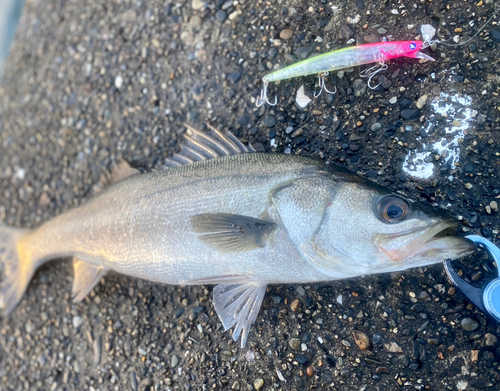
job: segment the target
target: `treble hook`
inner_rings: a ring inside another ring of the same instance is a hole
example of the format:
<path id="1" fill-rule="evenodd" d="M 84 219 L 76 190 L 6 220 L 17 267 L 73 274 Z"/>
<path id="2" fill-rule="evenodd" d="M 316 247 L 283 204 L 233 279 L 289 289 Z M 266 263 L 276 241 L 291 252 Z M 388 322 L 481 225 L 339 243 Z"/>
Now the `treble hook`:
<path id="1" fill-rule="evenodd" d="M 275 106 L 277 103 L 277 98 L 275 95 L 275 100 L 274 104 L 269 101 L 268 99 L 267 92 L 268 82 L 264 82 L 263 88 L 262 88 L 260 96 L 256 98 L 256 107 L 260 107 L 266 103 L 270 105 L 271 106 Z"/>
<path id="2" fill-rule="evenodd" d="M 377 64 L 371 67 L 360 72 L 360 76 L 363 77 L 368 77 L 368 87 L 371 89 L 375 89 L 379 87 L 381 83 L 377 84 L 374 88 L 371 84 L 371 81 L 374 76 L 378 73 L 387 69 L 388 67 L 383 60 Z"/>
<path id="3" fill-rule="evenodd" d="M 318 75 L 318 84 L 320 88 L 320 90 L 318 94 L 314 91 L 313 96 L 314 94 L 314 98 L 318 98 L 321 94 L 323 90 L 330 94 L 334 94 L 337 92 L 337 88 L 335 85 L 335 91 L 332 92 L 328 90 L 325 83 L 325 79 L 329 74 L 329 72 L 323 72 Z"/>

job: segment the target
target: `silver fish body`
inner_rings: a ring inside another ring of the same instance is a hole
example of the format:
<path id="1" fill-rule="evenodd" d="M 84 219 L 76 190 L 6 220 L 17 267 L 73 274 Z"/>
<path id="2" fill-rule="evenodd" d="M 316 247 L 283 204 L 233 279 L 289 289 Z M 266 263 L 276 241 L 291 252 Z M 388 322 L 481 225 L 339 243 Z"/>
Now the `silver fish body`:
<path id="1" fill-rule="evenodd" d="M 250 251 L 222 252 L 199 240 L 200 234 L 194 231 L 191 221 L 194 216 L 207 213 L 214 214 L 222 213 L 246 216 L 258 219 L 276 214 L 270 201 L 273 192 L 297 179 L 308 177 L 320 170 L 319 162 L 287 155 L 269 154 L 240 154 L 172 168 L 167 170 L 129 177 L 110 187 L 84 205 L 55 218 L 33 232 L 29 245 L 35 247 L 35 258 L 47 258 L 76 256 L 83 261 L 125 274 L 163 283 L 176 284 L 188 284 L 199 280 L 227 276 L 245 275 L 254 280 L 269 283 L 304 282 L 329 278 L 325 275 L 309 268 L 283 229 L 279 229 L 264 247 L 255 248 Z"/>
<path id="2" fill-rule="evenodd" d="M 209 137 L 193 130 L 182 154 L 171 161 L 175 167 L 142 175 L 125 164 L 116 169 L 115 179 L 120 179 L 84 205 L 63 214 L 31 231 L 0 226 L 0 259 L 6 266 L 5 280 L 1 292 L 1 303 L 6 313 L 11 312 L 20 300 L 36 268 L 50 259 L 73 257 L 75 276 L 72 295 L 80 301 L 109 270 L 167 284 L 214 284 L 214 306 L 225 328 L 235 327 L 233 338 L 245 345 L 250 328 L 257 316 L 267 285 L 273 283 L 298 283 L 330 280 L 404 269 L 438 262 L 446 258 L 457 258 L 470 254 L 475 248 L 468 240 L 444 234 L 456 225 L 445 212 L 414 202 L 349 172 L 313 159 L 292 155 L 252 153 L 231 135 L 226 136 L 216 131 Z"/>

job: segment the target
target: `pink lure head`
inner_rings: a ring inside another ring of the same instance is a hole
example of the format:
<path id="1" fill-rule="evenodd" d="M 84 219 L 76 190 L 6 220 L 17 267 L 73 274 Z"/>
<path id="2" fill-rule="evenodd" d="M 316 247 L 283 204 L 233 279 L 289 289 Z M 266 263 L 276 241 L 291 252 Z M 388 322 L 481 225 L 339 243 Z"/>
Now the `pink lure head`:
<path id="1" fill-rule="evenodd" d="M 422 41 L 394 41 L 390 43 L 393 49 L 389 52 L 384 54 L 388 55 L 388 59 L 405 56 L 405 57 L 416 58 L 422 59 L 430 61 L 435 61 L 433 58 L 420 51 L 422 49 L 423 43 Z"/>

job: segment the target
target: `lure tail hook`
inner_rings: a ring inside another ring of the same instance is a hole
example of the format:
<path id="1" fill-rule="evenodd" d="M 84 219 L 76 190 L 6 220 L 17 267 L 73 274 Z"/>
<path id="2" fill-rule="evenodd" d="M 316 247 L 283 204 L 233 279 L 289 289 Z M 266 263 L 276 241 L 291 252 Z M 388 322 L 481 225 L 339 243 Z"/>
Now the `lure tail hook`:
<path id="1" fill-rule="evenodd" d="M 259 97 L 257 97 L 256 102 L 256 106 L 259 107 L 263 106 L 266 103 L 271 106 L 275 106 L 277 103 L 277 98 L 275 95 L 275 102 L 273 103 L 270 102 L 267 95 L 268 82 L 264 82 L 264 84 Z"/>
<path id="2" fill-rule="evenodd" d="M 371 86 L 371 82 L 374 76 L 378 73 L 387 69 L 388 67 L 383 60 L 377 64 L 371 67 L 360 72 L 360 76 L 363 77 L 368 77 L 368 87 L 373 90 L 379 87 L 380 83 L 375 86 Z"/>
<path id="3" fill-rule="evenodd" d="M 314 94 L 314 98 L 318 98 L 324 90 L 328 93 L 330 94 L 334 94 L 337 92 L 337 88 L 335 85 L 335 89 L 333 92 L 328 90 L 326 86 L 325 79 L 329 74 L 329 72 L 323 72 L 318 75 L 318 83 L 320 90 L 318 94 L 317 95 L 315 91 Z"/>

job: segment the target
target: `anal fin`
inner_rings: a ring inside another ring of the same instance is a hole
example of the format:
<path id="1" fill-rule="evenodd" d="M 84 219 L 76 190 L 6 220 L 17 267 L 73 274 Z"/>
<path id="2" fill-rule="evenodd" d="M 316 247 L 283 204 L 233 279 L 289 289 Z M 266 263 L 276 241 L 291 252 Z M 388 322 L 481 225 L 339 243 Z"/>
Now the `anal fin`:
<path id="1" fill-rule="evenodd" d="M 221 284 L 216 286 L 213 291 L 214 295 L 213 304 L 225 330 L 235 326 L 232 336 L 235 342 L 241 336 L 241 348 L 245 347 L 250 329 L 257 317 L 265 294 L 267 284 L 249 282 L 242 284 Z"/>
<path id="2" fill-rule="evenodd" d="M 98 284 L 100 280 L 108 271 L 102 267 L 93 265 L 83 261 L 75 257 L 73 260 L 74 275 L 74 279 L 72 291 L 73 300 L 76 302 L 83 300 L 92 289 Z"/>

